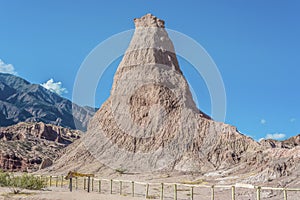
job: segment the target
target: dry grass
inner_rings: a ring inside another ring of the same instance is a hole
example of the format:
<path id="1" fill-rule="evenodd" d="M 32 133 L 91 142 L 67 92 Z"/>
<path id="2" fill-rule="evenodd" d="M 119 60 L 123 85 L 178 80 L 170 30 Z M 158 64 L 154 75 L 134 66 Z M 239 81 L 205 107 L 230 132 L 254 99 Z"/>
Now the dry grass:
<path id="1" fill-rule="evenodd" d="M 197 185 L 205 184 L 209 183 L 207 182 L 203 179 L 199 179 L 197 180 L 192 181 L 186 180 L 180 181 L 180 183 L 184 184 Z"/>
<path id="2" fill-rule="evenodd" d="M 0 195 L 4 197 L 11 199 L 10 198 L 14 197 L 18 197 L 23 198 L 24 196 L 24 198 L 38 194 L 34 192 L 21 192 L 16 194 L 12 192 L 7 192 L 9 193 L 4 193 Z"/>

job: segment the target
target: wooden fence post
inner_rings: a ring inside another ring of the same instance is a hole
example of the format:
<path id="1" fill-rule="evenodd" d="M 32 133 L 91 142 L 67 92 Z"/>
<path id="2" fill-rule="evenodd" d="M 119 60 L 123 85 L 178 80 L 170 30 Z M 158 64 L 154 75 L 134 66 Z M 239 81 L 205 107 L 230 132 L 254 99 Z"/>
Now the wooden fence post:
<path id="1" fill-rule="evenodd" d="M 56 181 L 55 186 L 58 187 L 58 176 L 56 176 Z"/>
<path id="2" fill-rule="evenodd" d="M 90 190 L 90 176 L 88 176 L 88 180 L 87 191 L 89 194 Z"/>
<path id="3" fill-rule="evenodd" d="M 69 181 L 69 187 L 71 193 L 72 191 L 72 178 L 70 178 Z"/>
<path id="4" fill-rule="evenodd" d="M 174 200 L 177 200 L 177 186 L 178 185 L 174 184 Z"/>
<path id="5" fill-rule="evenodd" d="M 164 185 L 165 184 L 161 183 L 161 190 L 160 199 L 163 200 L 164 196 Z"/>
<path id="6" fill-rule="evenodd" d="M 99 180 L 98 191 L 100 194 L 101 192 L 101 180 Z"/>
<path id="7" fill-rule="evenodd" d="M 78 190 L 78 177 L 75 177 L 75 189 Z"/>
<path id="8" fill-rule="evenodd" d="M 114 193 L 113 192 L 113 180 L 111 178 L 110 183 L 110 194 Z"/>
<path id="9" fill-rule="evenodd" d="M 284 200 L 287 200 L 288 199 L 287 194 L 287 190 L 285 188 L 283 191 L 284 196 Z"/>
<path id="10" fill-rule="evenodd" d="M 232 186 L 232 200 L 235 200 L 235 186 Z"/>
<path id="11" fill-rule="evenodd" d="M 134 197 L 134 191 L 135 193 L 134 185 L 134 181 L 130 182 L 132 183 L 132 197 Z"/>
<path id="12" fill-rule="evenodd" d="M 61 176 L 61 187 L 63 187 L 63 180 L 64 176 Z"/>
<path id="13" fill-rule="evenodd" d="M 190 193 L 190 199 L 193 200 L 194 198 L 193 199 L 194 195 L 194 190 L 193 192 L 194 188 L 192 187 L 191 186 Z"/>
<path id="14" fill-rule="evenodd" d="M 119 181 L 119 192 L 121 196 L 122 194 L 122 181 Z"/>
<path id="15" fill-rule="evenodd" d="M 86 178 L 84 176 L 84 190 L 86 190 Z"/>
<path id="16" fill-rule="evenodd" d="M 94 191 L 94 178 L 92 178 L 91 186 L 92 185 L 91 187 L 91 191 Z"/>
<path id="17" fill-rule="evenodd" d="M 147 199 L 149 195 L 149 184 L 147 182 L 146 186 L 145 195 L 145 199 Z"/>
<path id="18" fill-rule="evenodd" d="M 52 185 L 52 176 L 50 176 L 50 183 L 49 184 L 51 188 Z"/>
<path id="19" fill-rule="evenodd" d="M 212 185 L 211 188 L 211 200 L 214 200 L 215 199 L 214 195 L 215 197 L 214 190 L 214 185 Z"/>
<path id="20" fill-rule="evenodd" d="M 256 188 L 257 192 L 256 190 L 257 194 L 257 200 L 261 200 L 261 187 L 259 186 Z"/>

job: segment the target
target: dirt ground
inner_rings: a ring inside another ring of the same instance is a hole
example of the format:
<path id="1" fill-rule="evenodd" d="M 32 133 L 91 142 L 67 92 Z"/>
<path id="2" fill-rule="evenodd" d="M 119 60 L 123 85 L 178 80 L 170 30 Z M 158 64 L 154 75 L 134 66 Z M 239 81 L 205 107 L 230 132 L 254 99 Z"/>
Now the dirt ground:
<path id="1" fill-rule="evenodd" d="M 111 195 L 109 190 L 105 190 L 101 192 L 101 194 L 96 191 L 92 191 L 89 193 L 83 190 L 75 190 L 71 192 L 65 187 L 62 188 L 58 187 L 50 187 L 45 190 L 41 191 L 33 191 L 25 190 L 21 193 L 16 195 L 12 194 L 10 189 L 6 188 L 0 187 L 0 200 L 140 200 L 145 199 L 145 191 L 143 187 L 137 189 L 135 196 L 136 197 L 132 197 L 129 191 L 124 188 L 122 196 L 119 193 L 119 191 L 115 191 Z M 194 200 L 209 200 L 211 199 L 209 190 L 194 190 Z M 231 199 L 231 190 L 221 190 L 216 193 L 215 198 L 216 200 L 220 199 L 225 200 Z M 236 200 L 255 200 L 256 196 L 255 192 L 251 193 L 241 193 L 242 191 L 236 195 Z M 178 192 L 178 200 L 190 200 L 190 190 L 182 188 Z M 159 196 L 160 191 L 158 189 L 150 187 L 149 192 L 149 199 L 160 199 Z M 174 195 L 173 190 L 170 188 L 166 188 L 164 196 L 164 200 L 174 200 Z M 262 194 L 262 200 L 268 199 L 277 200 L 283 200 L 283 195 L 272 195 L 268 197 Z M 289 200 L 299 200 L 299 194 L 289 195 Z"/>
<path id="2" fill-rule="evenodd" d="M 121 196 L 117 194 L 109 195 L 111 194 L 101 194 L 94 192 L 88 193 L 85 191 L 80 190 L 78 191 L 73 191 L 72 193 L 67 190 L 67 188 L 49 188 L 49 191 L 22 191 L 22 193 L 17 195 L 9 194 L 11 192 L 9 188 L 0 188 L 0 200 L 100 200 L 128 200 L 133 199 L 140 200 L 145 198 L 139 197 L 135 197 L 135 198 L 128 196 Z"/>
<path id="3" fill-rule="evenodd" d="M 140 200 L 145 199 L 144 192 L 143 188 L 139 188 L 135 197 L 132 197 L 130 193 L 125 191 L 121 196 L 118 191 L 114 191 L 112 195 L 108 190 L 103 191 L 101 194 L 97 191 L 93 191 L 89 193 L 83 190 L 76 190 L 71 192 L 65 187 L 61 188 L 59 187 L 55 187 L 47 188 L 47 190 L 41 191 L 33 191 L 25 190 L 20 194 L 14 195 L 9 188 L 0 188 L 0 200 Z M 199 190 L 195 190 L 194 200 L 209 200 L 211 199 L 209 191 Z M 231 190 L 221 190 L 215 194 L 215 199 L 227 200 L 231 199 Z M 190 200 L 190 190 L 182 188 L 178 193 L 178 200 Z M 256 200 L 256 195 L 254 191 L 252 194 L 242 195 L 242 193 L 237 194 L 236 197 L 237 200 Z M 159 190 L 154 188 L 150 188 L 149 193 L 149 199 L 159 199 Z M 166 200 L 174 200 L 174 194 L 170 188 L 165 191 L 164 198 Z M 283 200 L 283 195 L 272 195 L 266 198 L 265 195 L 262 195 L 262 200 L 268 199 L 277 200 Z M 300 198 L 299 194 L 289 195 L 289 200 L 299 200 Z"/>
<path id="4" fill-rule="evenodd" d="M 62 183 L 59 179 L 52 179 L 52 184 L 51 188 L 48 180 L 48 187 L 42 191 L 35 191 L 23 190 L 21 194 L 15 195 L 11 194 L 11 189 L 0 187 L 0 200 L 138 200 L 145 199 L 147 185 L 136 182 L 138 180 L 142 182 L 150 183 L 148 193 L 148 199 L 160 199 L 161 191 L 161 182 L 165 182 L 164 189 L 164 200 L 174 200 L 174 183 L 197 184 L 209 186 L 217 183 L 212 180 L 204 179 L 205 177 L 186 175 L 170 175 L 152 174 L 152 176 L 148 175 L 112 175 L 105 181 L 103 180 L 99 188 L 99 181 L 94 180 L 89 194 L 84 188 L 84 179 L 82 178 L 78 179 L 78 182 L 73 181 L 73 192 L 69 191 L 68 186 L 69 182 L 65 179 Z M 251 189 L 236 187 L 235 192 L 236 196 L 236 200 L 256 200 L 257 198 L 256 189 Z M 211 200 L 211 188 L 203 187 L 193 187 L 194 200 Z M 283 200 L 284 198 L 283 191 L 279 191 L 263 190 L 261 193 L 261 200 Z M 191 200 L 191 187 L 181 185 L 177 185 L 177 200 Z M 227 188 L 214 188 L 215 200 L 231 200 L 231 187 Z M 300 191 L 296 192 L 288 192 L 288 200 L 300 200 Z M 131 182 L 121 182 L 116 180 L 130 180 L 135 181 L 134 193 L 134 197 L 132 197 L 132 186 Z M 114 179 L 113 186 L 113 191 L 110 195 L 110 179 Z M 227 185 L 232 185 L 235 181 L 232 177 L 229 182 L 227 177 L 226 182 Z M 289 187 L 295 187 L 293 184 Z M 217 185 L 221 185 L 220 181 Z M 99 189 L 102 191 L 99 193 Z"/>

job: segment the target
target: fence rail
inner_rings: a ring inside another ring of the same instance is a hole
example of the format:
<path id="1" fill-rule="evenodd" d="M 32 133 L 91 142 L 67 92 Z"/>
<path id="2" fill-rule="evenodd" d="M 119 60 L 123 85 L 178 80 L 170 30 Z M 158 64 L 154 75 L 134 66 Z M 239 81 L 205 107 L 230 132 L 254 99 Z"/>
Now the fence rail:
<path id="1" fill-rule="evenodd" d="M 256 191 L 256 200 L 261 200 L 261 194 L 263 190 L 270 190 L 283 191 L 283 199 L 288 200 L 288 192 L 300 192 L 300 188 L 279 188 L 271 187 L 257 186 L 249 184 L 244 184 L 238 183 L 234 185 L 202 185 L 178 183 L 164 183 L 144 182 L 128 180 L 99 178 L 85 177 L 81 179 L 83 179 L 83 189 L 88 191 L 86 192 L 94 191 L 95 187 L 98 188 L 97 192 L 102 193 L 102 186 L 106 181 L 109 185 L 109 190 L 110 194 L 113 194 L 114 188 L 114 184 L 118 183 L 119 188 L 117 192 L 121 195 L 123 194 L 123 184 L 127 183 L 130 184 L 131 190 L 131 196 L 134 197 L 137 185 L 141 185 L 145 187 L 145 192 L 144 197 L 147 199 L 149 196 L 149 187 L 156 185 L 159 189 L 159 199 L 162 200 L 164 199 L 164 189 L 167 185 L 173 187 L 174 196 L 173 194 L 174 200 L 177 200 L 178 192 L 183 190 L 178 188 L 180 186 L 188 188 L 189 192 L 190 199 L 193 200 L 194 198 L 194 188 L 205 188 L 210 189 L 210 199 L 215 200 L 215 189 L 218 188 L 231 189 L 231 200 L 236 200 L 236 188 L 242 188 L 251 189 Z M 72 178 L 65 180 L 65 176 L 48 176 L 36 175 L 46 180 L 47 184 L 51 187 L 53 186 L 58 187 L 62 187 L 67 184 L 71 193 L 74 186 L 77 191 L 78 189 L 78 177 Z"/>

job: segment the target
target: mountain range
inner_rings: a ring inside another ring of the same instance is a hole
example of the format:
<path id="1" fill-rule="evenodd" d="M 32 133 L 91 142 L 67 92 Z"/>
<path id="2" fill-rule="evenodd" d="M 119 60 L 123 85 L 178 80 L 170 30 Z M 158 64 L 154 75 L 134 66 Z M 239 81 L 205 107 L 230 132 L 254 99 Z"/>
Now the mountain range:
<path id="1" fill-rule="evenodd" d="M 82 107 L 59 95 L 45 88 L 38 84 L 33 84 L 17 76 L 9 74 L 0 73 L 0 127 L 13 125 L 22 122 L 43 122 L 47 124 L 51 124 L 63 127 L 85 131 L 90 118 L 94 115 L 95 109 L 88 107 Z"/>

